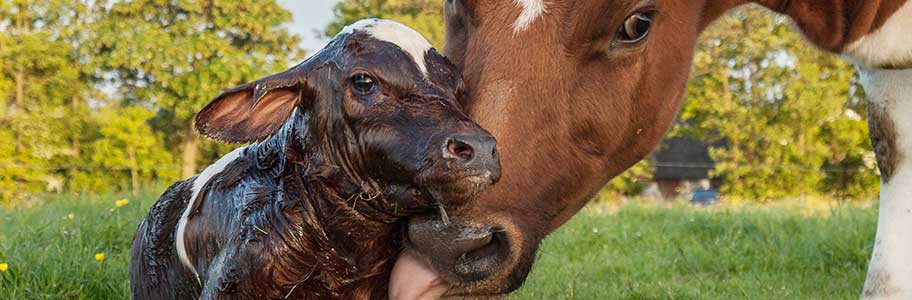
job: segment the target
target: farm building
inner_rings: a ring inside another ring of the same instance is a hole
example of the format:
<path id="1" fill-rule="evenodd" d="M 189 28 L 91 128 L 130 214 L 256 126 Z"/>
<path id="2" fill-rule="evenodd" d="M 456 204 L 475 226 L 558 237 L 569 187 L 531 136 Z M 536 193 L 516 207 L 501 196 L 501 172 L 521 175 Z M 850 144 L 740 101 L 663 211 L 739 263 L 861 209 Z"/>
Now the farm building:
<path id="1" fill-rule="evenodd" d="M 663 199 L 673 199 L 679 197 L 685 197 L 690 199 L 690 193 L 696 189 L 717 189 L 719 183 L 708 175 L 716 164 L 709 156 L 709 145 L 697 140 L 679 137 L 664 139 L 661 147 L 653 153 L 655 168 L 652 185 L 649 189 L 653 195 L 659 196 Z"/>

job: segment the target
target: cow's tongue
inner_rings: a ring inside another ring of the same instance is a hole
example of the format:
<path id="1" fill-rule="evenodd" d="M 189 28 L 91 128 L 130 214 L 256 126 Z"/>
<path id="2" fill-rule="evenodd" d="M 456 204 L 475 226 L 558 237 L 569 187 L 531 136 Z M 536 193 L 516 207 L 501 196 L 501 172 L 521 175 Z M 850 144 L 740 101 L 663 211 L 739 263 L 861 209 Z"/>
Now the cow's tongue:
<path id="1" fill-rule="evenodd" d="M 392 273 L 389 286 L 389 296 L 390 300 L 432 300 L 437 299 L 447 291 L 448 287 L 433 270 L 420 261 L 406 250 L 397 260 Z"/>

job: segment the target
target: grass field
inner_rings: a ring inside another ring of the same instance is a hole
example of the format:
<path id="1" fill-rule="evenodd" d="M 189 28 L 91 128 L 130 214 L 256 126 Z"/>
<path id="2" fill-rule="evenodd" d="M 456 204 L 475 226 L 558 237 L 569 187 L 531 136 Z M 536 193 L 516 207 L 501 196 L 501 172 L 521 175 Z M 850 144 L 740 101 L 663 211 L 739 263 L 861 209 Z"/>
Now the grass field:
<path id="1" fill-rule="evenodd" d="M 513 299 L 857 299 L 863 284 L 865 267 L 872 244 L 877 210 L 871 207 L 844 206 L 812 211 L 805 207 L 780 205 L 760 208 L 724 208 L 702 209 L 682 205 L 666 207 L 630 205 L 608 214 L 590 207 L 548 239 L 539 254 L 537 263 L 526 285 Z M 0 273 L 0 299 L 128 299 L 128 261 L 130 242 L 136 226 L 154 200 L 154 196 L 131 198 L 129 204 L 115 209 L 115 202 L 123 197 L 111 195 L 73 199 L 49 199 L 45 205 L 24 209 L 0 209 L 0 268 L 6 263 L 7 269 Z M 98 253 L 104 253 L 104 260 L 95 260 Z"/>

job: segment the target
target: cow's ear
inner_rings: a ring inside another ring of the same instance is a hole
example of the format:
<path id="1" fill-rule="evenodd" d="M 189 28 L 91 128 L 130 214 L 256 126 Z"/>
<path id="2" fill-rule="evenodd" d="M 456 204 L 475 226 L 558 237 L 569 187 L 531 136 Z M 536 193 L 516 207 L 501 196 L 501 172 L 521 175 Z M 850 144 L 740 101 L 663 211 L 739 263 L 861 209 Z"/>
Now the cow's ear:
<path id="1" fill-rule="evenodd" d="M 444 4 L 444 12 L 445 38 L 446 42 L 443 53 L 457 66 L 462 66 L 466 50 L 468 46 L 468 34 L 477 25 L 475 9 L 476 5 L 475 0 L 446 0 Z"/>
<path id="2" fill-rule="evenodd" d="M 286 71 L 257 80 L 226 91 L 209 102 L 197 115 L 195 121 L 195 128 L 204 136 L 225 142 L 236 143 L 244 143 L 260 141 L 272 135 L 284 124 L 296 107 L 307 101 L 313 93 L 309 91 L 307 66 L 301 64 Z"/>

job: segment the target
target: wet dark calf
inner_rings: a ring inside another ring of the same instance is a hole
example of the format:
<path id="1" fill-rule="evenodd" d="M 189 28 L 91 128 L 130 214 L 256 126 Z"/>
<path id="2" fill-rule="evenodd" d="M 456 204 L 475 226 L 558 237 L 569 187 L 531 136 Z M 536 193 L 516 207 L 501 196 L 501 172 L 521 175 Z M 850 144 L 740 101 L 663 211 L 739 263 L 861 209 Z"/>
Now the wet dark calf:
<path id="1" fill-rule="evenodd" d="M 153 207 L 134 237 L 130 270 L 133 299 L 385 299 L 389 277 L 398 250 L 402 217 L 463 204 L 499 178 L 501 172 L 493 137 L 463 115 L 456 101 L 464 85 L 455 68 L 414 31 L 392 21 L 364 20 L 346 28 L 324 49 L 292 69 L 228 90 L 208 104 L 197 116 L 196 127 L 203 135 L 223 141 L 252 144 L 231 152 L 196 176 L 171 186 Z"/>

